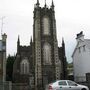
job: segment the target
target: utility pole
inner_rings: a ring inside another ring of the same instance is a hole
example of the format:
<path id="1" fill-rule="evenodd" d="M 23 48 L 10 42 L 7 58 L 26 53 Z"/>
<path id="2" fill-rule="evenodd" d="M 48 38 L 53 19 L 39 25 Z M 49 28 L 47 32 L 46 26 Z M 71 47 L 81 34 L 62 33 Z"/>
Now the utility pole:
<path id="1" fill-rule="evenodd" d="M 4 22 L 3 24 L 3 19 L 6 17 L 4 16 L 0 18 L 1 22 L 1 37 L 2 39 L 3 31 L 3 26 Z M 2 86 L 3 84 L 2 89 L 3 90 L 5 90 L 4 86 L 5 87 L 4 75 L 3 77 Z M 3 62 L 3 72 L 4 70 L 4 63 L 5 59 Z M 2 53 L 3 53 L 3 52 L 2 51 Z"/>
<path id="2" fill-rule="evenodd" d="M 0 18 L 1 20 L 1 35 L 2 37 L 3 30 L 3 26 L 4 22 L 3 24 L 3 19 L 6 17 L 4 16 Z"/>

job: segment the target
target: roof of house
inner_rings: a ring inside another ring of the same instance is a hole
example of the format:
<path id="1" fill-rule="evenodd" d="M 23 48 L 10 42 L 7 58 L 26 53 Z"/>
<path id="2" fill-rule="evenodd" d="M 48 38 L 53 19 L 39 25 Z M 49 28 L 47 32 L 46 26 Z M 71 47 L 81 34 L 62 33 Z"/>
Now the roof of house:
<path id="1" fill-rule="evenodd" d="M 84 39 L 83 43 L 84 41 L 85 43 L 85 44 L 88 48 L 89 50 L 90 48 L 90 39 Z M 72 58 L 76 50 L 79 43 L 78 42 L 73 52 L 72 56 Z"/>
<path id="2" fill-rule="evenodd" d="M 90 39 L 85 39 L 85 41 L 84 41 L 89 49 L 90 49 Z"/>

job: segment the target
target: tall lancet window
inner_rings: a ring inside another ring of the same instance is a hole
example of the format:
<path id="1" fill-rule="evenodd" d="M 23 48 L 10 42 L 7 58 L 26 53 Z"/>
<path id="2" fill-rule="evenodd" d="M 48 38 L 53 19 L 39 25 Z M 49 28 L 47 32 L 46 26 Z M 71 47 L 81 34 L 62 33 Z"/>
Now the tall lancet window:
<path id="1" fill-rule="evenodd" d="M 46 43 L 45 45 L 44 43 L 43 52 L 43 56 L 44 54 L 43 61 L 44 59 L 43 64 L 46 65 L 51 65 L 51 46 L 50 45 Z"/>
<path id="2" fill-rule="evenodd" d="M 27 59 L 25 59 L 21 61 L 20 66 L 20 70 L 21 74 L 29 74 L 29 63 Z"/>
<path id="3" fill-rule="evenodd" d="M 43 19 L 43 34 L 46 35 L 50 35 L 50 21 L 48 17 L 46 16 L 44 16 Z"/>

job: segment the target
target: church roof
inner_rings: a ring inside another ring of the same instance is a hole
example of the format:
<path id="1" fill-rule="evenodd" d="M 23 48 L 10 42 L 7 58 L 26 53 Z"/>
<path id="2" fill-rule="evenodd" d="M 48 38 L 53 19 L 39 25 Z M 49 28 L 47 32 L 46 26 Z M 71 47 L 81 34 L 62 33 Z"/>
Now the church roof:
<path id="1" fill-rule="evenodd" d="M 30 51 L 30 46 L 20 46 L 20 50 L 23 51 Z"/>

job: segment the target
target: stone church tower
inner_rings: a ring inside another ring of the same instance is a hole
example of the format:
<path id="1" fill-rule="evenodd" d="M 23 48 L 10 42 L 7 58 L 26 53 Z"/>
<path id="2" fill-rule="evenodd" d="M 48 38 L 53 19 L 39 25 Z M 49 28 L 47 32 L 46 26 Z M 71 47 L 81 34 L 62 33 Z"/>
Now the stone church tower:
<path id="1" fill-rule="evenodd" d="M 63 72 L 67 69 L 61 69 L 65 67 L 62 66 L 66 64 L 61 64 L 66 61 L 65 54 L 65 50 L 64 43 L 59 49 L 58 45 L 56 33 L 56 23 L 55 16 L 54 5 L 53 0 L 50 8 L 47 7 L 46 2 L 45 3 L 44 7 L 40 7 L 40 5 L 39 0 L 37 0 L 37 4 L 36 2 L 34 9 L 33 26 L 33 41 L 32 38 L 29 46 L 24 46 L 20 45 L 20 39 L 18 36 L 17 46 L 17 50 L 16 59 L 13 66 L 13 83 L 23 83 L 28 86 L 24 90 L 44 90 L 46 85 L 49 83 L 53 82 L 53 81 L 61 79 L 62 75 L 64 75 L 67 73 Z M 64 76 L 63 79 L 65 78 Z M 20 89 L 22 90 L 24 89 Z"/>
<path id="2" fill-rule="evenodd" d="M 61 67 L 58 53 L 58 45 L 56 33 L 56 22 L 55 17 L 54 4 L 52 0 L 52 4 L 50 8 L 47 7 L 46 2 L 45 5 L 43 8 L 39 6 L 39 0 L 37 0 L 37 2 L 34 9 L 34 16 L 33 35 L 34 51 L 35 68 L 35 86 L 37 90 L 41 90 L 40 88 L 38 89 L 38 87 L 43 87 L 47 84 L 56 80 L 59 80 L 60 78 L 60 74 L 61 70 L 60 72 Z"/>

